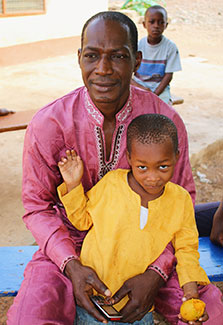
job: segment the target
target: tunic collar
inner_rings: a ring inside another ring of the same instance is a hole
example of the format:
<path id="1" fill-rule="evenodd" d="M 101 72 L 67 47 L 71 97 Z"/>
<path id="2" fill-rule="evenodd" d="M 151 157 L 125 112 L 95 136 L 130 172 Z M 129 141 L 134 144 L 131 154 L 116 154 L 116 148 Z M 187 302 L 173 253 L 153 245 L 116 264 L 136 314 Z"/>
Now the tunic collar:
<path id="1" fill-rule="evenodd" d="M 84 89 L 84 105 L 86 110 L 92 120 L 98 125 L 102 127 L 103 125 L 104 117 L 103 115 L 96 106 L 95 106 L 90 97 L 86 87 Z M 132 95 L 132 91 L 130 86 L 130 94 L 126 103 L 122 109 L 116 114 L 116 120 L 118 124 L 122 123 L 123 122 L 127 119 L 130 114 L 132 110 L 132 100 L 131 102 Z"/>

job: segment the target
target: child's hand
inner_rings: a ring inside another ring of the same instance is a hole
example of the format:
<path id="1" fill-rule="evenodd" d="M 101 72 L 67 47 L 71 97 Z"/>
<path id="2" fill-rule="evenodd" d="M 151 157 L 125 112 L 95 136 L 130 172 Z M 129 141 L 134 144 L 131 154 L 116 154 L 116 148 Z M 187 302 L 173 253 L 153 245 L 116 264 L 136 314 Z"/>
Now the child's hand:
<path id="1" fill-rule="evenodd" d="M 67 157 L 62 157 L 60 161 L 58 162 L 58 166 L 64 181 L 65 182 L 67 187 L 67 191 L 69 192 L 80 184 L 82 176 L 83 176 L 83 169 L 84 171 L 83 163 L 81 159 L 76 153 L 74 150 L 67 150 L 66 153 Z"/>
<path id="2" fill-rule="evenodd" d="M 203 324 L 203 322 L 206 322 L 209 318 L 205 307 L 205 303 L 202 301 L 198 299 L 186 299 L 186 297 L 183 297 L 182 302 L 183 300 L 183 304 L 181 306 L 181 314 L 178 315 L 178 317 L 181 321 L 192 325 L 196 325 Z M 203 313 L 200 316 L 199 313 Z"/>
<path id="3" fill-rule="evenodd" d="M 184 322 L 193 325 L 197 325 L 201 324 L 209 319 L 209 317 L 205 308 L 205 304 L 201 301 L 199 299 L 199 295 L 198 291 L 197 284 L 196 282 L 190 282 L 188 283 L 187 283 L 183 286 L 184 296 L 182 299 L 183 303 L 187 301 L 192 303 L 188 306 L 187 304 L 187 311 L 189 307 L 189 310 L 192 312 L 192 316 L 194 311 L 194 317 L 190 317 L 192 318 L 196 318 L 195 314 L 196 315 L 197 313 L 195 308 L 194 310 L 196 303 L 194 306 L 192 298 L 193 300 L 194 298 L 194 302 L 198 301 L 199 304 L 199 302 L 201 303 L 199 307 L 204 307 L 204 310 L 203 315 L 200 316 L 198 320 L 187 320 L 184 318 L 183 318 L 181 314 L 178 315 L 179 319 Z M 203 311 L 203 308 L 200 310 Z"/>

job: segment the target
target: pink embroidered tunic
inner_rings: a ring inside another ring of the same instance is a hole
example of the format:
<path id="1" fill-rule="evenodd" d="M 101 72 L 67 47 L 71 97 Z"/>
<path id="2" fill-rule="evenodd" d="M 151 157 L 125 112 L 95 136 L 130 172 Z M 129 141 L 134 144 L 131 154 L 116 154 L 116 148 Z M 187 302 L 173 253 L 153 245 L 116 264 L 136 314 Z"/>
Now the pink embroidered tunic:
<path id="1" fill-rule="evenodd" d="M 34 236 L 40 248 L 35 254 L 27 266 L 24 274 L 25 278 L 11 308 L 9 310 L 7 324 L 11 325 L 20 324 L 25 325 L 36 324 L 40 325 L 51 324 L 57 324 L 70 325 L 74 323 L 75 315 L 75 304 L 72 283 L 62 272 L 67 262 L 80 254 L 81 245 L 86 232 L 77 231 L 69 222 L 57 195 L 57 187 L 62 181 L 57 164 L 61 156 L 65 154 L 66 149 L 75 149 L 82 158 L 85 166 L 83 181 L 85 191 L 89 190 L 104 174 L 113 169 L 129 167 L 125 156 L 126 144 L 126 129 L 131 120 L 140 114 L 151 113 L 159 113 L 167 116 L 175 122 L 179 132 L 179 142 L 180 158 L 177 164 L 172 181 L 181 185 L 189 191 L 194 200 L 195 189 L 188 157 L 188 148 L 187 135 L 184 124 L 175 110 L 163 102 L 154 94 L 132 87 L 128 101 L 125 105 L 116 115 L 116 127 L 113 135 L 111 153 L 108 161 L 106 160 L 105 143 L 103 129 L 103 116 L 92 102 L 85 87 L 82 87 L 53 102 L 40 110 L 34 117 L 27 130 L 24 146 L 23 193 L 23 199 L 25 210 L 24 221 Z M 159 290 L 159 294 L 156 299 L 156 309 L 174 324 L 182 324 L 177 321 L 183 292 L 179 287 L 177 275 L 173 272 L 165 286 Z M 210 284 L 199 289 L 201 299 L 206 302 L 210 320 L 209 325 L 221 325 L 223 306 L 221 302 L 220 291 L 214 285 Z M 173 268 L 174 255 L 169 244 L 168 247 L 154 263 L 151 267 L 166 280 Z M 216 303 L 210 304 L 211 300 Z"/>

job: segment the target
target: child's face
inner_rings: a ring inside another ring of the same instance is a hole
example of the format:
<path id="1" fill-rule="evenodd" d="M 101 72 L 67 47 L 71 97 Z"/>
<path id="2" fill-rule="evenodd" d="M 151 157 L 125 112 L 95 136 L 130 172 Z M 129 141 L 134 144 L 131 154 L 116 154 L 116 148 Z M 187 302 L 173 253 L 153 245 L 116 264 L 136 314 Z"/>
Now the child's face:
<path id="1" fill-rule="evenodd" d="M 173 175 L 175 165 L 178 159 L 179 154 L 174 152 L 172 140 L 168 137 L 164 143 L 150 144 L 143 144 L 134 140 L 131 145 L 131 151 L 130 155 L 127 151 L 127 158 L 132 170 L 133 187 L 131 186 L 133 190 L 136 190 L 136 192 L 144 192 L 148 199 L 152 200 L 160 196 L 163 192 L 164 187 L 167 182 L 170 181 Z"/>
<path id="2" fill-rule="evenodd" d="M 162 9 L 156 10 L 158 9 L 152 9 L 146 13 L 145 20 L 143 23 L 144 28 L 146 28 L 148 35 L 148 39 L 150 43 L 155 44 L 159 43 L 161 41 L 161 37 L 163 33 L 167 26 L 167 21 L 165 13 Z"/>

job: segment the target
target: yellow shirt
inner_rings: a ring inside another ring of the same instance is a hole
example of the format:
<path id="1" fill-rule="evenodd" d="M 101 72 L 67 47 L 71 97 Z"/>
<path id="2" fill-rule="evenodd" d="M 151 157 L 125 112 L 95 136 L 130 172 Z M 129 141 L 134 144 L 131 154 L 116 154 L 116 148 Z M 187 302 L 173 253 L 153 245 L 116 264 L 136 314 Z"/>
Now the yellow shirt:
<path id="1" fill-rule="evenodd" d="M 195 281 L 201 284 L 208 284 L 209 280 L 205 272 L 199 265 L 198 236 L 194 215 L 194 210 L 191 198 L 188 192 L 181 187 L 170 182 L 166 184 L 164 192 L 160 197 L 148 203 L 148 221 L 144 228 L 140 230 L 140 213 L 141 201 L 140 196 L 129 187 L 127 179 L 128 170 L 118 169 L 106 174 L 85 196 L 82 185 L 80 185 L 67 194 L 66 186 L 63 182 L 58 188 L 59 196 L 66 210 L 68 218 L 77 229 L 82 230 L 90 229 L 84 240 L 80 256 L 82 264 L 92 267 L 102 281 L 106 284 L 113 294 L 121 287 L 126 280 L 145 271 L 151 263 L 155 261 L 171 240 L 175 250 L 175 255 L 177 259 L 177 270 L 180 286 L 191 281 Z M 116 307 L 119 311 L 126 303 L 129 298 L 125 297 Z"/>

